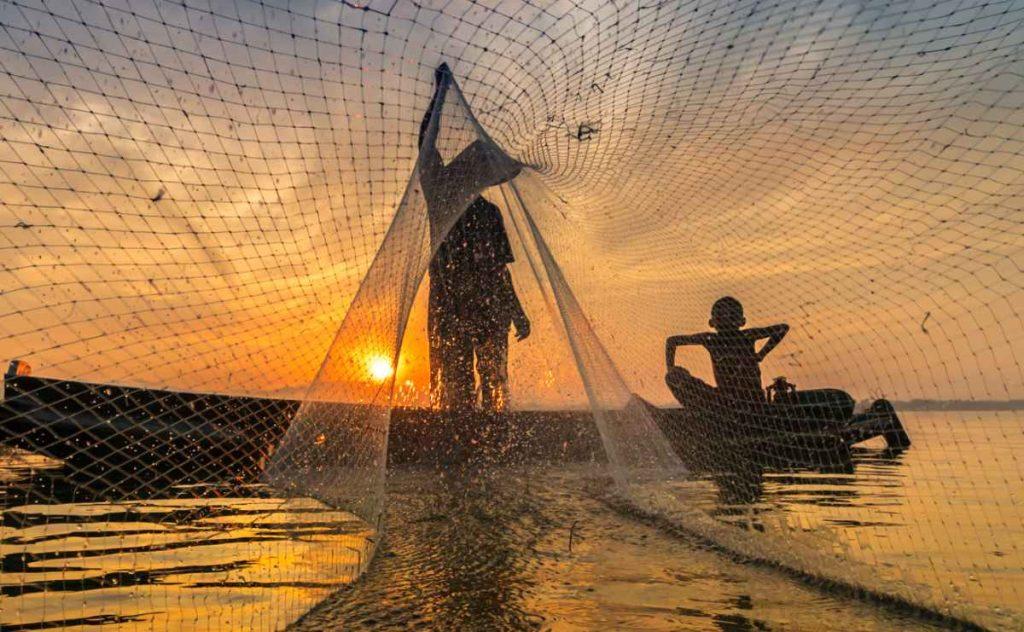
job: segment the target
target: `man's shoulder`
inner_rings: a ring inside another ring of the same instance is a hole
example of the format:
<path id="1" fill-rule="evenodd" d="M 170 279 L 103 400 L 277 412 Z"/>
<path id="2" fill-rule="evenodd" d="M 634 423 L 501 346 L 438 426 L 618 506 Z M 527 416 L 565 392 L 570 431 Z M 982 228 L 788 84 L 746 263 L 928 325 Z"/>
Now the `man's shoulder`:
<path id="1" fill-rule="evenodd" d="M 478 196 L 470 205 L 469 210 L 476 213 L 484 214 L 499 213 L 500 217 L 500 210 L 496 205 L 482 196 Z"/>
<path id="2" fill-rule="evenodd" d="M 717 331 L 705 333 L 705 344 L 711 346 L 730 347 L 748 338 L 745 330 L 740 329 L 734 330 Z"/>
<path id="3" fill-rule="evenodd" d="M 720 340 L 720 335 L 716 332 L 702 332 L 700 333 L 692 334 L 691 339 L 698 344 L 709 346 L 713 345 Z"/>

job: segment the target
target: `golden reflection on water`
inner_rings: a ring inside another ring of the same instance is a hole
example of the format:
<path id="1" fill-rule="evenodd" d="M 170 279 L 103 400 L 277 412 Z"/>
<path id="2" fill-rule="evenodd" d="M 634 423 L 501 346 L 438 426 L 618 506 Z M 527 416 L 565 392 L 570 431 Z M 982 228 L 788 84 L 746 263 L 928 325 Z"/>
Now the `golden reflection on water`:
<path id="1" fill-rule="evenodd" d="M 277 629 L 297 619 L 298 629 L 320 630 L 347 627 L 478 629 L 541 627 L 556 630 L 617 629 L 820 629 L 822 622 L 841 629 L 898 629 L 929 627 L 918 618 L 798 583 L 776 572 L 743 564 L 620 513 L 596 500 L 605 484 L 601 467 L 568 464 L 564 467 L 434 472 L 410 469 L 392 472 L 387 540 L 373 567 L 351 590 L 334 592 L 359 575 L 375 534 L 352 516 L 308 499 L 265 498 L 257 485 L 248 497 L 168 499 L 135 502 L 17 503 L 12 493 L 19 481 L 57 465 L 22 452 L 0 456 L 0 493 L 7 494 L 2 531 L 2 627 L 60 620 L 111 629 Z M 1024 419 L 1020 413 L 947 413 L 906 413 L 903 418 L 915 445 L 900 455 L 872 447 L 856 451 L 852 467 L 833 471 L 763 471 L 753 480 L 706 479 L 688 484 L 703 514 L 746 541 L 764 537 L 782 551 L 812 545 L 839 562 L 818 569 L 825 576 L 864 569 L 872 587 L 883 591 L 900 583 L 922 587 L 931 607 L 1002 629 L 1014 629 L 1021 620 L 1018 596 L 1024 592 L 1024 509 L 1014 497 L 1024 474 L 1018 456 L 1024 449 Z"/>
<path id="2" fill-rule="evenodd" d="M 339 587 L 354 580 L 366 566 L 373 534 L 367 525 L 350 514 L 337 511 L 314 500 L 261 497 L 217 497 L 111 502 L 6 505 L 0 535 L 0 557 L 5 562 L 0 584 L 4 596 L 0 627 L 13 630 L 25 626 L 100 626 L 113 630 L 175 630 L 280 629 Z M 28 466 L 54 466 L 22 452 L 0 456 L 0 481 L 10 482 Z"/>
<path id="3" fill-rule="evenodd" d="M 853 467 L 831 471 L 736 471 L 727 482 L 678 484 L 680 497 L 721 523 L 739 530 L 711 531 L 713 538 L 724 538 L 726 546 L 747 555 L 765 556 L 807 573 L 907 599 L 946 614 L 1001 629 L 1017 629 L 1024 625 L 1024 508 L 1015 497 L 1024 482 L 1024 465 L 1017 456 L 1024 452 L 1024 412 L 908 412 L 900 414 L 914 443 L 907 452 L 893 453 L 871 447 L 855 449 Z"/>
<path id="4" fill-rule="evenodd" d="M 439 477 L 429 472 L 406 471 L 393 475 L 387 537 L 372 570 L 349 590 L 330 597 L 297 623 L 296 630 L 360 629 L 517 630 L 729 630 L 742 631 L 764 629 L 819 630 L 823 620 L 834 630 L 936 629 L 912 616 L 879 608 L 868 603 L 823 593 L 768 570 L 741 564 L 632 518 L 599 500 L 608 483 L 601 468 L 577 464 L 561 468 L 512 469 L 490 476 L 474 473 L 459 477 Z"/>

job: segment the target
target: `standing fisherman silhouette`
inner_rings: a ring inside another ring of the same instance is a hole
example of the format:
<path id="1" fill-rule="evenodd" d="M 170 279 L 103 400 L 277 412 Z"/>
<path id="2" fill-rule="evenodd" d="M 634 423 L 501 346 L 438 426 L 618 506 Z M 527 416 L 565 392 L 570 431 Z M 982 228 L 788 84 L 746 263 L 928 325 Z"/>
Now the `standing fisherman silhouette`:
<path id="1" fill-rule="evenodd" d="M 445 98 L 453 82 L 447 64 L 441 64 L 435 74 L 435 93 L 422 121 L 420 132 L 420 177 L 432 222 L 431 236 L 434 255 L 429 265 L 430 281 L 428 320 L 430 350 L 431 400 L 443 410 L 469 411 L 476 407 L 477 395 L 474 365 L 479 376 L 482 409 L 492 412 L 505 410 L 508 402 L 507 354 L 510 325 L 514 324 L 518 340 L 526 339 L 530 332 L 530 323 L 515 292 L 508 267 L 514 258 L 499 208 L 478 194 L 485 188 L 506 182 L 518 174 L 520 168 L 482 140 L 475 140 L 446 165 L 436 145 Z M 458 212 L 467 193 L 473 194 L 469 204 L 446 233 L 445 229 Z"/>

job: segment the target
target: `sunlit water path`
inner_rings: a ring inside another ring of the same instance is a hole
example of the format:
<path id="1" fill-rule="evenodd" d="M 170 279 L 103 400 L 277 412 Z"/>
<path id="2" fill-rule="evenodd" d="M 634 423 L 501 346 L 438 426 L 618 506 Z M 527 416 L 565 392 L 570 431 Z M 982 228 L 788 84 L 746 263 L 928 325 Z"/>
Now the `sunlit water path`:
<path id="1" fill-rule="evenodd" d="M 821 629 L 823 620 L 834 630 L 934 629 L 931 625 L 908 614 L 833 595 L 795 583 L 770 570 L 732 562 L 721 555 L 640 522 L 610 507 L 599 498 L 602 484 L 591 470 L 581 468 L 561 471 L 522 472 L 488 480 L 447 482 L 427 479 L 426 473 L 405 473 L 394 478 L 389 530 L 383 549 L 362 580 L 326 600 L 294 627 L 300 630 L 363 628 L 404 629 L 421 625 L 430 629 L 693 630 Z"/>
<path id="2" fill-rule="evenodd" d="M 0 625 L 5 629 L 275 629 L 288 625 L 311 630 L 357 627 L 469 629 L 821 629 L 821 625 L 850 630 L 929 629 L 937 625 L 910 613 L 818 589 L 761 566 L 740 563 L 605 504 L 607 483 L 600 465 L 571 464 L 529 468 L 397 469 L 391 473 L 387 528 L 381 549 L 357 582 L 366 562 L 360 552 L 375 535 L 360 520 L 309 499 L 282 499 L 260 486 L 172 490 L 165 499 L 131 502 L 75 502 L 61 478 L 61 464 L 18 451 L 0 456 L 0 493 L 4 494 Z M 906 414 L 906 422 L 916 444 L 904 454 L 890 454 L 876 447 L 857 450 L 852 468 L 831 472 L 766 472 L 755 480 L 706 479 L 702 507 L 718 521 L 761 532 L 785 523 L 860 546 L 856 558 L 884 576 L 899 571 L 926 581 L 949 581 L 990 627 L 1011 629 L 1016 615 L 998 606 L 1024 582 L 1022 508 L 993 490 L 1020 476 L 1024 421 L 1019 413 L 947 413 Z M 958 532 L 960 547 L 943 550 L 932 536 L 941 530 Z M 1004 530 L 978 532 L 978 517 L 997 514 Z M 58 504 L 40 503 L 47 492 L 62 498 Z"/>
<path id="3" fill-rule="evenodd" d="M 360 520 L 310 499 L 277 499 L 261 486 L 234 487 L 230 496 L 217 489 L 177 488 L 182 497 L 139 501 L 12 504 L 27 486 L 61 486 L 59 464 L 20 451 L 4 455 L 0 472 L 7 496 L 0 542 L 2 607 L 0 625 L 4 630 L 65 629 L 211 630 L 280 629 L 338 588 L 356 578 L 366 562 L 363 558 L 372 531 Z"/>

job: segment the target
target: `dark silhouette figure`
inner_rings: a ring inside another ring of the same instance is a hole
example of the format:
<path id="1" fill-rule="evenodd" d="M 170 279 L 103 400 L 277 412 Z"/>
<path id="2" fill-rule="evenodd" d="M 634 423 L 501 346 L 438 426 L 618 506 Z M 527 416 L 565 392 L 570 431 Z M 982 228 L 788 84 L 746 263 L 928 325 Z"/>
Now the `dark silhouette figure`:
<path id="1" fill-rule="evenodd" d="M 703 408 L 722 407 L 741 413 L 753 413 L 765 410 L 766 400 L 761 381 L 760 362 L 777 346 L 789 330 L 789 325 L 781 324 L 759 328 L 741 329 L 746 323 L 741 303 L 733 297 L 723 297 L 713 304 L 709 325 L 716 331 L 696 334 L 672 336 L 666 340 L 667 385 L 681 403 Z M 684 368 L 675 366 L 675 350 L 682 345 L 702 345 L 710 352 L 717 388 L 713 387 L 692 375 Z M 768 340 L 756 351 L 755 344 L 762 339 Z"/>
<path id="2" fill-rule="evenodd" d="M 770 448 L 768 456 L 785 455 L 787 447 L 808 447 L 814 433 L 821 445 L 813 449 L 821 453 L 820 463 L 827 464 L 849 457 L 849 445 L 881 435 L 892 449 L 901 449 L 910 446 L 910 440 L 892 404 L 884 399 L 877 400 L 864 412 L 854 415 L 855 401 L 847 392 L 832 388 L 800 390 L 780 376 L 766 389 L 762 391 L 760 363 L 781 341 L 790 329 L 786 324 L 746 329 L 742 305 L 733 297 L 724 297 L 714 303 L 709 323 L 715 332 L 673 336 L 666 339 L 666 384 L 686 411 L 693 413 L 704 426 L 699 430 L 721 435 L 707 438 L 731 440 L 740 432 L 749 440 L 754 435 L 772 435 L 785 438 Z M 712 387 L 675 364 L 675 350 L 682 345 L 700 345 L 706 347 L 711 356 L 717 387 Z M 760 349 L 755 349 L 757 341 L 767 339 Z"/>
<path id="3" fill-rule="evenodd" d="M 430 282 L 428 323 L 429 327 L 432 401 L 445 410 L 470 410 L 475 408 L 477 397 L 475 369 L 479 377 L 482 407 L 486 411 L 504 411 L 508 401 L 507 355 L 509 327 L 514 324 L 518 340 L 530 334 L 530 323 L 516 294 L 508 267 L 514 258 L 499 208 L 479 195 L 475 195 L 435 249 L 429 268 Z M 518 173 L 518 168 L 507 169 L 496 168 L 482 141 L 475 141 L 445 166 L 435 145 L 439 120 L 431 124 L 432 117 L 439 117 L 451 79 L 447 66 L 442 64 L 435 75 L 437 89 L 420 127 L 420 168 L 425 197 L 433 215 L 432 239 L 443 235 L 446 215 L 458 213 L 461 195 L 506 181 Z"/>

